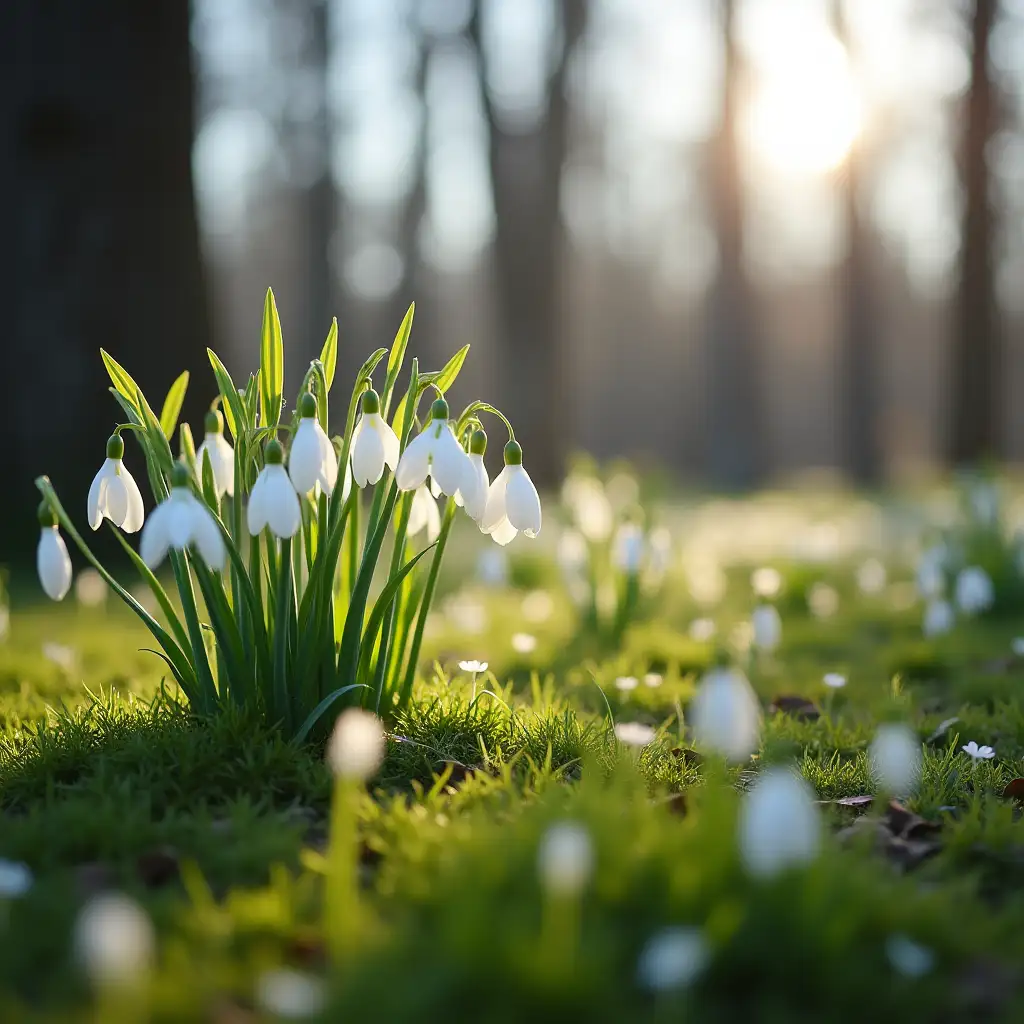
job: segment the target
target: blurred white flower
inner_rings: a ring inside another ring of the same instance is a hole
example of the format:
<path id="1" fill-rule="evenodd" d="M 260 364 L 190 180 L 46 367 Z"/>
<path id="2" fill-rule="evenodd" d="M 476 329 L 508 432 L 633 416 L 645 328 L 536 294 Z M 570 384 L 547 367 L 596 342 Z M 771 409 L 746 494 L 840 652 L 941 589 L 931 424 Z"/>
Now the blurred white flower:
<path id="1" fill-rule="evenodd" d="M 821 842 L 821 822 L 813 791 L 802 778 L 789 769 L 770 768 L 762 775 L 744 798 L 739 819 L 739 838 L 741 858 L 748 873 L 759 878 L 771 877 L 790 867 L 808 863 L 817 856 Z"/>
<path id="2" fill-rule="evenodd" d="M 697 642 L 706 643 L 713 639 L 716 633 L 717 629 L 716 625 L 713 619 L 705 617 L 694 619 L 690 624 L 689 631 L 690 638 Z"/>
<path id="3" fill-rule="evenodd" d="M 887 957 L 893 969 L 907 978 L 918 979 L 929 973 L 934 967 L 935 958 L 933 952 L 904 935 L 893 935 L 887 939 L 885 947 Z"/>
<path id="4" fill-rule="evenodd" d="M 949 550 L 945 544 L 935 544 L 922 553 L 917 565 L 917 590 L 924 599 L 937 598 L 946 588 L 946 565 L 949 560 Z"/>
<path id="5" fill-rule="evenodd" d="M 644 988 L 656 992 L 670 991 L 685 988 L 692 984 L 706 968 L 711 958 L 710 949 L 700 930 L 696 928 L 669 927 L 654 935 L 648 942 L 641 953 L 637 966 L 638 981 Z"/>
<path id="6" fill-rule="evenodd" d="M 413 494 L 410 511 L 407 530 L 408 536 L 414 536 L 421 531 L 426 529 L 428 543 L 433 543 L 439 536 L 441 525 L 440 514 L 436 500 L 431 494 L 428 487 L 425 483 L 417 487 Z"/>
<path id="7" fill-rule="evenodd" d="M 629 575 L 634 575 L 640 571 L 644 559 L 646 543 L 643 532 L 639 525 L 628 522 L 620 525 L 616 532 L 613 544 L 612 559 L 614 566 L 620 571 Z"/>
<path id="8" fill-rule="evenodd" d="M 557 562 L 565 580 L 570 583 L 586 574 L 589 558 L 586 542 L 581 534 L 571 528 L 562 531 L 559 537 L 556 555 Z"/>
<path id="9" fill-rule="evenodd" d="M 76 651 L 72 647 L 52 641 L 47 641 L 42 644 L 42 654 L 46 659 L 67 672 L 72 672 L 75 668 L 77 661 Z"/>
<path id="10" fill-rule="evenodd" d="M 530 634 L 522 632 L 514 633 L 511 639 L 511 643 L 514 650 L 518 653 L 523 655 L 527 655 L 531 653 L 536 649 L 537 643 L 536 637 Z"/>
<path id="11" fill-rule="evenodd" d="M 663 577 L 671 566 L 673 549 L 671 532 L 665 527 L 659 527 L 651 531 L 648 542 L 649 553 L 648 562 L 648 569 L 657 577 Z"/>
<path id="12" fill-rule="evenodd" d="M 144 562 L 153 570 L 161 563 L 170 549 L 183 550 L 191 546 L 195 547 L 208 567 L 217 570 L 222 569 L 227 559 L 225 544 L 217 523 L 206 504 L 195 497 L 187 485 L 188 471 L 182 466 L 176 466 L 169 496 L 154 509 L 143 528 L 139 551 Z M 298 520 L 298 502 L 294 491 L 285 476 L 285 486 L 295 503 L 295 515 Z M 255 486 L 250 500 L 249 516 L 252 517 L 253 499 L 257 494 Z"/>
<path id="13" fill-rule="evenodd" d="M 922 626 L 923 634 L 929 638 L 943 635 L 951 631 L 955 624 L 955 614 L 951 605 L 948 601 L 940 599 L 930 601 L 926 608 Z"/>
<path id="14" fill-rule="evenodd" d="M 998 486 L 994 482 L 977 480 L 968 489 L 968 496 L 972 515 L 977 522 L 985 526 L 992 526 L 998 521 L 1000 501 L 1000 494 Z"/>
<path id="15" fill-rule="evenodd" d="M 469 673 L 476 674 L 487 671 L 489 662 L 476 660 L 459 661 L 459 667 L 461 671 Z"/>
<path id="16" fill-rule="evenodd" d="M 537 623 L 547 621 L 554 611 L 554 602 L 550 594 L 544 590 L 532 590 L 524 597 L 521 606 L 522 614 L 527 621 Z"/>
<path id="17" fill-rule="evenodd" d="M 979 747 L 976 741 L 971 741 L 962 747 L 963 751 L 975 760 L 983 759 L 987 760 L 995 757 L 995 750 L 990 746 L 984 745 Z"/>
<path id="18" fill-rule="evenodd" d="M 751 622 L 753 643 L 758 649 L 768 652 L 775 650 L 781 641 L 782 625 L 778 611 L 773 605 L 763 604 L 756 607 L 751 616 Z"/>
<path id="19" fill-rule="evenodd" d="M 488 586 L 498 587 L 506 584 L 509 576 L 508 556 L 503 548 L 490 546 L 479 553 L 476 570 L 479 581 Z M 439 515 L 438 517 L 438 530 L 439 528 Z"/>
<path id="20" fill-rule="evenodd" d="M 36 559 L 38 577 L 45 593 L 54 601 L 61 601 L 70 589 L 72 578 L 72 565 L 66 545 L 56 525 L 43 525 L 41 530 Z"/>
<path id="21" fill-rule="evenodd" d="M 573 822 L 561 822 L 549 827 L 541 840 L 538 852 L 538 869 L 541 882 L 545 889 L 554 894 L 569 896 L 579 893 L 587 883 L 592 875 L 594 863 L 594 853 L 590 834 L 584 826 Z"/>
<path id="22" fill-rule="evenodd" d="M 650 688 L 655 688 L 661 686 L 663 682 L 663 678 L 661 674 L 653 672 L 649 672 L 644 675 L 643 679 L 644 685 Z"/>
<path id="23" fill-rule="evenodd" d="M 79 572 L 75 579 L 75 595 L 78 603 L 84 607 L 99 607 L 105 603 L 108 593 L 107 585 L 98 571 L 93 568 L 89 567 Z"/>
<path id="24" fill-rule="evenodd" d="M 859 568 L 857 572 L 857 584 L 862 593 L 872 595 L 881 593 L 885 588 L 887 581 L 887 571 L 883 563 L 876 558 L 868 558 Z"/>
<path id="25" fill-rule="evenodd" d="M 985 570 L 977 566 L 970 566 L 962 570 L 957 576 L 955 588 L 955 597 L 957 605 L 964 614 L 970 616 L 979 614 L 989 609 L 993 604 L 995 595 L 992 580 Z"/>
<path id="26" fill-rule="evenodd" d="M 151 921 L 145 912 L 135 901 L 124 895 L 116 893 L 106 893 L 93 898 L 80 912 L 75 925 L 74 942 L 76 957 L 94 984 L 100 987 L 121 987 L 137 982 L 151 967 L 155 951 L 155 935 Z"/>
<path id="27" fill-rule="evenodd" d="M 760 729 L 760 707 L 755 694 L 746 677 L 736 669 L 719 668 L 711 671 L 704 677 L 691 704 L 690 711 L 695 739 L 699 746 L 716 752 L 731 760 L 744 760 L 757 749 Z"/>
<path id="28" fill-rule="evenodd" d="M 326 990 L 324 982 L 319 978 L 287 968 L 280 968 L 263 972 L 257 980 L 255 999 L 260 1009 L 269 1014 L 287 1019 L 305 1019 L 320 1015 L 326 1004 Z"/>
<path id="29" fill-rule="evenodd" d="M 888 723 L 880 725 L 869 749 L 869 759 L 872 775 L 880 787 L 889 794 L 900 796 L 910 793 L 916 786 L 920 778 L 922 759 L 920 739 L 904 725 Z"/>
<path id="30" fill-rule="evenodd" d="M 644 747 L 653 742 L 656 737 L 656 732 L 651 726 L 636 722 L 624 722 L 615 724 L 614 730 L 617 740 L 625 745 L 633 747 Z"/>
<path id="31" fill-rule="evenodd" d="M 1024 657 L 1024 637 L 1016 637 L 1011 642 L 1011 649 L 1013 654 L 1018 657 Z"/>
<path id="32" fill-rule="evenodd" d="M 621 692 L 628 692 L 634 690 L 638 687 L 639 683 L 638 678 L 631 676 L 620 676 L 615 679 L 615 688 Z"/>
<path id="33" fill-rule="evenodd" d="M 582 535 L 594 543 L 601 543 L 609 538 L 613 526 L 613 512 L 601 482 L 593 477 L 575 474 L 568 477 L 563 486 L 562 497 Z"/>
<path id="34" fill-rule="evenodd" d="M 772 567 L 766 566 L 754 571 L 751 576 L 751 585 L 755 595 L 761 598 L 772 598 L 778 595 L 782 586 L 782 577 L 778 570 Z"/>
<path id="35" fill-rule="evenodd" d="M 535 538 L 540 534 L 542 525 L 542 508 L 537 490 L 522 462 L 522 450 L 516 442 L 510 441 L 505 447 L 504 453 L 505 465 L 498 477 L 492 482 L 487 493 L 485 508 L 479 521 L 481 531 L 492 536 L 497 543 L 503 546 L 508 543 L 521 531 L 528 538 Z"/>
<path id="36" fill-rule="evenodd" d="M 635 505 L 639 499 L 639 484 L 637 480 L 632 474 L 620 471 L 615 473 L 609 480 L 606 488 L 609 501 L 615 511 L 622 512 Z"/>
<path id="37" fill-rule="evenodd" d="M 807 594 L 808 607 L 813 615 L 819 619 L 831 618 L 839 609 L 840 599 L 838 591 L 828 583 L 818 582 L 811 586 Z"/>
<path id="38" fill-rule="evenodd" d="M 832 672 L 824 675 L 823 682 L 828 688 L 837 689 L 844 687 L 847 681 L 846 677 L 839 673 Z"/>
<path id="39" fill-rule="evenodd" d="M 327 761 L 336 776 L 364 781 L 375 775 L 384 759 L 386 741 L 382 724 L 375 714 L 357 708 L 346 709 L 338 718 L 327 748 Z"/>
<path id="40" fill-rule="evenodd" d="M 33 884 L 33 874 L 25 863 L 10 861 L 0 858 L 0 900 L 7 900 L 20 898 L 29 892 Z"/>

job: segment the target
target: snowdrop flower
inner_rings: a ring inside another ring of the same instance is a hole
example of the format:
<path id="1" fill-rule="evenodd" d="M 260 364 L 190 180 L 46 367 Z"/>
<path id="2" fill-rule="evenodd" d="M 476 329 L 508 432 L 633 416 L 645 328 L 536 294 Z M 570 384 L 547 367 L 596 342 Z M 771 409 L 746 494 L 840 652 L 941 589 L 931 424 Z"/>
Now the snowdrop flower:
<path id="1" fill-rule="evenodd" d="M 778 611 L 773 605 L 763 604 L 755 608 L 751 617 L 752 636 L 753 644 L 760 649 L 769 652 L 777 648 L 781 640 L 782 624 Z"/>
<path id="2" fill-rule="evenodd" d="M 541 531 L 542 513 L 539 495 L 529 475 L 522 464 L 522 449 L 516 441 L 509 441 L 504 448 L 504 468 L 489 488 L 485 509 L 479 528 L 500 544 L 505 545 L 519 532 L 530 538 L 536 538 Z"/>
<path id="3" fill-rule="evenodd" d="M 338 718 L 327 748 L 327 761 L 336 776 L 364 781 L 373 776 L 382 764 L 385 752 L 385 734 L 379 718 L 372 713 L 356 708 L 350 708 L 342 713 Z"/>
<path id="4" fill-rule="evenodd" d="M 520 632 L 512 635 L 511 643 L 514 650 L 518 653 L 524 655 L 530 654 L 536 649 L 537 643 L 536 637 L 527 633 Z"/>
<path id="5" fill-rule="evenodd" d="M 689 636 L 695 641 L 701 643 L 707 643 L 715 636 L 717 629 L 715 622 L 711 619 L 706 617 L 701 617 L 692 621 L 689 628 Z"/>
<path id="6" fill-rule="evenodd" d="M 443 398 L 437 398 L 431 408 L 431 419 L 420 433 L 401 454 L 395 474 L 395 479 L 400 490 L 415 490 L 425 483 L 428 474 L 441 493 L 452 496 L 461 491 L 463 500 L 470 514 L 480 507 L 479 477 L 472 463 L 453 432 L 449 419 L 449 405 Z"/>
<path id="7" fill-rule="evenodd" d="M 144 509 L 142 496 L 134 479 L 123 464 L 124 443 L 119 434 L 114 434 L 108 440 L 106 449 L 107 457 L 93 480 L 88 494 L 87 509 L 89 525 L 94 531 L 98 529 L 105 517 L 126 532 L 133 533 L 141 529 L 144 519 Z"/>
<path id="8" fill-rule="evenodd" d="M 307 392 L 302 395 L 299 404 L 300 423 L 291 442 L 288 470 L 295 492 L 304 496 L 318 487 L 327 494 L 331 494 L 336 483 L 338 474 L 338 459 L 333 445 L 317 418 L 317 401 L 313 393 Z"/>
<path id="9" fill-rule="evenodd" d="M 285 470 L 283 464 L 283 448 L 277 440 L 271 440 L 266 446 L 264 452 L 264 467 L 260 472 L 251 492 L 247 512 L 247 522 L 249 533 L 257 537 L 267 526 L 274 535 L 282 539 L 294 536 L 301 524 L 300 504 L 293 481 Z M 294 459 L 295 445 L 293 441 L 292 454 Z M 303 483 L 307 482 L 299 473 Z"/>
<path id="10" fill-rule="evenodd" d="M 85 569 L 76 576 L 75 583 L 75 596 L 80 605 L 84 607 L 99 607 L 106 601 L 108 592 L 106 583 L 98 571 L 90 567 Z"/>
<path id="11" fill-rule="evenodd" d="M 475 675 L 479 673 L 487 671 L 489 662 L 474 660 L 459 661 L 459 667 L 461 671 Z"/>
<path id="12" fill-rule="evenodd" d="M 487 443 L 487 434 L 481 429 L 477 429 L 471 434 L 469 448 L 469 463 L 476 482 L 469 492 L 473 503 L 467 506 L 465 497 L 461 488 L 454 496 L 457 505 L 465 508 L 468 515 L 478 523 L 482 519 L 486 504 L 490 483 L 484 461 Z"/>
<path id="13" fill-rule="evenodd" d="M 646 686 L 650 688 L 656 688 L 662 685 L 663 682 L 663 678 L 661 674 L 653 672 L 649 672 L 644 675 L 643 681 Z"/>
<path id="14" fill-rule="evenodd" d="M 563 485 L 562 496 L 583 536 L 594 543 L 600 543 L 608 539 L 612 531 L 614 518 L 613 511 L 600 480 L 594 477 L 577 473 L 569 476 Z"/>
<path id="15" fill-rule="evenodd" d="M 995 750 L 990 746 L 985 745 L 979 746 L 975 741 L 971 741 L 963 746 L 962 750 L 975 760 L 981 760 L 979 759 L 989 760 L 995 757 Z"/>
<path id="16" fill-rule="evenodd" d="M 152 923 L 146 914 L 136 902 L 121 894 L 111 893 L 95 897 L 80 912 L 74 931 L 74 944 L 77 958 L 95 984 L 102 987 L 128 985 L 138 980 L 150 967 L 154 956 L 155 938 Z"/>
<path id="17" fill-rule="evenodd" d="M 639 683 L 637 677 L 627 676 L 622 676 L 615 679 L 615 688 L 621 692 L 628 692 L 634 690 L 638 687 Z"/>
<path id="18" fill-rule="evenodd" d="M 361 488 L 370 485 L 374 485 L 381 479 L 385 465 L 394 471 L 398 463 L 400 442 L 393 429 L 381 416 L 379 395 L 371 389 L 364 392 L 361 398 L 362 415 L 353 432 L 351 443 L 351 466 L 356 485 Z"/>
<path id="19" fill-rule="evenodd" d="M 586 574 L 589 556 L 586 542 L 580 533 L 572 529 L 565 529 L 560 533 L 556 553 L 556 559 L 564 578 L 569 582 L 573 581 Z"/>
<path id="20" fill-rule="evenodd" d="M 770 878 L 790 867 L 809 863 L 817 856 L 821 841 L 821 823 L 813 792 L 803 779 L 788 769 L 772 768 L 764 773 L 744 799 L 739 820 L 739 838 L 741 858 L 749 875 L 760 878 Z"/>
<path id="21" fill-rule="evenodd" d="M 44 501 L 39 508 L 39 519 L 41 530 L 36 557 L 37 571 L 43 590 L 53 601 L 60 601 L 65 597 L 72 584 L 72 565 L 66 545 L 58 529 L 56 513 L 51 509 L 48 503 Z"/>
<path id="22" fill-rule="evenodd" d="M 1024 657 L 1024 637 L 1016 637 L 1011 642 L 1011 650 L 1014 655 L 1018 657 Z"/>
<path id="23" fill-rule="evenodd" d="M 637 524 L 628 522 L 620 525 L 616 532 L 613 544 L 612 555 L 612 561 L 616 568 L 628 575 L 635 575 L 640 571 L 645 552 L 645 540 L 643 532 Z"/>
<path id="24" fill-rule="evenodd" d="M 832 689 L 838 689 L 844 687 L 847 681 L 846 677 L 839 673 L 831 672 L 825 674 L 823 678 L 824 685 Z"/>
<path id="25" fill-rule="evenodd" d="M 904 935 L 893 935 L 887 939 L 885 947 L 887 957 L 892 967 L 900 974 L 911 979 L 918 979 L 929 973 L 933 968 L 935 960 L 933 952 Z"/>
<path id="26" fill-rule="evenodd" d="M 196 465 L 198 478 L 201 485 L 204 459 L 209 458 L 215 486 L 218 497 L 234 494 L 234 455 L 232 447 L 223 436 L 223 415 L 217 410 L 210 410 L 205 416 L 205 438 L 196 453 Z"/>
<path id="27" fill-rule="evenodd" d="M 880 593 L 884 590 L 887 580 L 887 572 L 883 563 L 875 558 L 870 558 L 861 565 L 857 572 L 857 584 L 862 593 L 872 595 Z"/>
<path id="28" fill-rule="evenodd" d="M 985 570 L 977 566 L 970 566 L 962 570 L 957 577 L 955 587 L 955 597 L 957 605 L 964 614 L 972 616 L 988 610 L 994 602 L 994 588 L 991 578 Z"/>
<path id="29" fill-rule="evenodd" d="M 219 527 L 206 505 L 195 497 L 189 487 L 189 470 L 180 460 L 173 467 L 171 477 L 171 489 L 169 497 L 152 512 L 144 527 L 140 544 L 140 555 L 149 568 L 154 568 L 162 562 L 170 548 L 182 550 L 194 544 L 210 569 L 222 570 L 226 559 L 226 549 Z"/>
<path id="30" fill-rule="evenodd" d="M 23 897 L 31 888 L 33 884 L 33 876 L 31 870 L 23 863 L 0 859 L 0 899 L 9 900 Z"/>
<path id="31" fill-rule="evenodd" d="M 940 599 L 930 601 L 926 608 L 922 626 L 924 635 L 929 638 L 945 634 L 952 630 L 955 623 L 955 614 L 951 605 L 948 601 Z"/>
<path id="32" fill-rule="evenodd" d="M 569 896 L 578 894 L 585 886 L 593 872 L 594 854 L 589 832 L 581 825 L 570 822 L 561 822 L 550 827 L 542 838 L 538 852 L 538 870 L 543 887 L 554 895 Z"/>
<path id="33" fill-rule="evenodd" d="M 760 709 L 756 696 L 746 677 L 736 669 L 718 668 L 708 673 L 703 679 L 690 708 L 695 738 L 700 746 L 718 753 L 731 760 L 743 760 L 756 750 L 759 741 Z"/>
<path id="34" fill-rule="evenodd" d="M 435 499 L 431 494 L 428 486 L 424 483 L 417 488 L 413 494 L 407 530 L 408 536 L 413 536 L 426 529 L 428 543 L 433 543 L 439 535 L 441 526 L 440 513 Z"/>
<path id="35" fill-rule="evenodd" d="M 873 776 L 883 789 L 892 795 L 905 795 L 915 787 L 920 777 L 922 760 L 921 745 L 917 737 L 904 724 L 881 724 L 869 749 L 869 759 Z"/>
<path id="36" fill-rule="evenodd" d="M 326 1004 L 326 992 L 324 982 L 317 977 L 287 968 L 279 968 L 263 972 L 258 978 L 255 994 L 256 1002 L 262 1010 L 276 1017 L 295 1020 L 315 1017 L 321 1014 Z"/>
<path id="37" fill-rule="evenodd" d="M 656 992 L 663 992 L 686 988 L 693 983 L 706 968 L 711 957 L 707 942 L 698 928 L 669 927 L 658 933 L 650 939 L 642 951 L 637 966 L 638 981 L 644 988 Z"/>
<path id="38" fill-rule="evenodd" d="M 751 578 L 751 584 L 755 594 L 762 598 L 772 598 L 779 594 L 782 584 L 782 576 L 776 568 L 766 566 L 753 571 Z"/>
<path id="39" fill-rule="evenodd" d="M 651 726 L 637 722 L 625 722 L 615 724 L 614 731 L 617 740 L 627 746 L 640 748 L 649 745 L 655 740 L 656 732 Z"/>
<path id="40" fill-rule="evenodd" d="M 840 598 L 835 588 L 825 582 L 817 582 L 808 590 L 807 599 L 809 609 L 816 618 L 822 619 L 829 618 L 839 610 Z"/>

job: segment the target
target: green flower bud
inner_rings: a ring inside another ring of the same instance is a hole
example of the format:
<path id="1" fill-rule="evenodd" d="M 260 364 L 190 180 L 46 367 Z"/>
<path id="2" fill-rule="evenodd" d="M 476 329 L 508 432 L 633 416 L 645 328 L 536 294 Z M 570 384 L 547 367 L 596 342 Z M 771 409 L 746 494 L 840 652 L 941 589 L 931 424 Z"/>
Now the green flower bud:
<path id="1" fill-rule="evenodd" d="M 180 459 L 174 463 L 171 473 L 171 484 L 172 488 L 188 487 L 190 474 L 187 465 Z"/>
<path id="2" fill-rule="evenodd" d="M 437 420 L 447 422 L 450 417 L 449 405 L 444 398 L 438 398 L 432 403 L 431 410 L 431 418 Z"/>
<path id="3" fill-rule="evenodd" d="M 377 414 L 380 410 L 380 402 L 378 394 L 372 388 L 363 392 L 361 399 L 361 406 L 363 414 Z"/>
<path id="4" fill-rule="evenodd" d="M 299 413 L 301 418 L 311 418 L 317 416 L 317 401 L 315 395 L 307 391 L 301 396 L 299 404 Z"/>
<path id="5" fill-rule="evenodd" d="M 479 455 L 483 456 L 486 452 L 487 444 L 487 435 L 484 430 L 479 428 L 474 430 L 470 438 L 469 450 L 471 454 Z"/>
<path id="6" fill-rule="evenodd" d="M 212 409 L 205 415 L 204 424 L 205 433 L 210 434 L 221 434 L 223 431 L 223 417 L 219 410 Z"/>
<path id="7" fill-rule="evenodd" d="M 38 508 L 38 520 L 41 527 L 48 528 L 57 526 L 58 520 L 56 513 L 52 508 L 48 502 L 44 500 L 40 504 Z"/>
<path id="8" fill-rule="evenodd" d="M 107 458 L 119 460 L 123 459 L 124 449 L 124 443 L 120 435 L 115 433 L 108 440 L 106 447 L 106 454 Z"/>
<path id="9" fill-rule="evenodd" d="M 282 465 L 284 456 L 283 446 L 276 439 L 272 439 L 266 445 L 264 451 L 264 459 L 266 465 Z"/>
<path id="10" fill-rule="evenodd" d="M 505 465 L 522 465 L 522 450 L 520 445 L 514 441 L 510 441 L 505 445 L 504 452 L 504 461 Z"/>

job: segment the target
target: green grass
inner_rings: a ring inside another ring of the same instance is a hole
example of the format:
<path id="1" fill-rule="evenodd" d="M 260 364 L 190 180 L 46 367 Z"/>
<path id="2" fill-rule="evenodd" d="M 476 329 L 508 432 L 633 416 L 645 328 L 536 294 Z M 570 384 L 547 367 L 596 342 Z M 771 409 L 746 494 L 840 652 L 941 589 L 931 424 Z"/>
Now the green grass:
<path id="1" fill-rule="evenodd" d="M 286 743 L 267 727 L 234 714 L 199 722 L 161 684 L 160 661 L 142 652 L 147 635 L 118 610 L 17 606 L 0 657 L 0 858 L 27 862 L 36 880 L 27 896 L 0 907 L 0 1020 L 263 1020 L 256 990 L 267 971 L 285 966 L 324 982 L 325 1019 L 508 1022 L 534 1018 L 597 1021 L 863 1021 L 1019 1020 L 1024 1009 L 1024 842 L 1017 805 L 1000 794 L 1010 780 L 1024 775 L 1024 662 L 1007 657 L 1018 626 L 1011 616 L 961 623 L 951 635 L 929 642 L 920 635 L 920 609 L 856 594 L 853 563 L 784 564 L 783 647 L 748 668 L 764 708 L 780 695 L 806 697 L 822 711 L 816 720 L 768 713 L 758 756 L 717 781 L 714 766 L 683 755 L 693 741 L 680 717 L 716 650 L 686 634 L 691 618 L 710 613 L 723 641 L 751 609 L 748 565 L 733 568 L 723 604 L 703 613 L 675 574 L 618 641 L 582 630 L 541 546 L 512 561 L 512 586 L 489 589 L 471 582 L 468 563 L 450 569 L 424 645 L 426 671 L 410 708 L 390 729 L 386 760 L 359 808 L 362 932 L 357 950 L 341 964 L 328 962 L 321 909 L 332 785 L 321 749 Z M 745 791 L 766 762 L 794 761 L 822 800 L 829 836 L 815 864 L 766 883 L 747 878 L 738 855 L 734 822 Z M 158 963 L 142 1004 L 95 1004 L 71 945 L 76 914 L 102 888 L 126 891 L 150 913 L 158 934 Z M 831 801 L 873 792 L 865 751 L 880 720 L 904 717 L 926 742 L 922 782 L 907 806 L 940 828 L 927 834 L 929 856 L 914 857 L 877 824 L 881 808 L 847 808 Z M 546 827 L 565 818 L 586 824 L 594 842 L 596 867 L 578 907 L 555 932 L 556 909 L 537 881 L 537 849 Z M 700 926 L 711 950 L 710 965 L 685 994 L 654 997 L 637 981 L 637 962 L 646 943 L 662 928 Z M 885 954 L 892 936 L 906 936 L 931 950 L 935 966 L 919 980 L 896 973 Z M 615 744 L 608 717 L 655 726 L 658 740 L 637 756 Z M 840 610 L 827 620 L 811 616 L 802 594 L 820 580 L 837 588 Z M 974 765 L 959 749 L 969 738 L 996 747 L 996 761 Z M 619 691 L 617 676 L 660 673 L 661 685 Z M 456 663 L 486 657 L 493 672 L 472 684 Z M 848 674 L 847 687 L 830 694 L 820 680 L 830 670 Z M 73 652 L 66 668 L 43 656 L 47 642 Z M 537 637 L 534 651 L 517 653 L 510 638 L 521 631 Z"/>

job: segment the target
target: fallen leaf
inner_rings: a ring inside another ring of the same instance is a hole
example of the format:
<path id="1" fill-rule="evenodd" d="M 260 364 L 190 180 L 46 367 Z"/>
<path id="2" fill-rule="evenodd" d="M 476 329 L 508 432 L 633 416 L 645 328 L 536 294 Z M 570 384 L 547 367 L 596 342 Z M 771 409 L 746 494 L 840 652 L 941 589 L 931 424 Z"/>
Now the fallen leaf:
<path id="1" fill-rule="evenodd" d="M 935 743 L 942 739 L 951 727 L 955 724 L 960 721 L 959 717 L 955 716 L 941 722 L 927 739 L 926 742 L 930 744 Z"/>
<path id="2" fill-rule="evenodd" d="M 1010 781 L 1006 786 L 1002 792 L 1002 797 L 1012 798 L 1024 802 L 1024 778 L 1017 777 Z"/>
<path id="3" fill-rule="evenodd" d="M 875 797 L 871 794 L 862 794 L 853 796 L 839 798 L 834 801 L 836 805 L 855 808 L 869 806 L 873 801 Z"/>
<path id="4" fill-rule="evenodd" d="M 675 747 L 670 751 L 671 755 L 677 759 L 681 759 L 687 767 L 699 767 L 703 762 L 703 756 L 697 751 L 689 748 Z"/>
<path id="5" fill-rule="evenodd" d="M 929 821 L 909 810 L 897 801 L 891 800 L 886 810 L 884 820 L 886 826 L 894 836 L 905 839 L 919 839 L 936 833 L 941 830 L 941 823 Z"/>
<path id="6" fill-rule="evenodd" d="M 813 702 L 804 697 L 789 695 L 782 695 L 774 698 L 769 707 L 769 712 L 788 714 L 800 720 L 813 721 L 820 718 L 821 712 Z"/>

